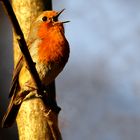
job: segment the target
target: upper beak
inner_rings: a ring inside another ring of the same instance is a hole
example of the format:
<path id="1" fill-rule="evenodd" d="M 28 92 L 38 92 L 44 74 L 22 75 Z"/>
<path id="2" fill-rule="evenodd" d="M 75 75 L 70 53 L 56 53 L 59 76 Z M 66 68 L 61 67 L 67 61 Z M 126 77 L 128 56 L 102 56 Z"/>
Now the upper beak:
<path id="1" fill-rule="evenodd" d="M 63 9 L 59 12 L 58 13 L 56 16 L 58 18 L 60 15 L 65 9 Z"/>

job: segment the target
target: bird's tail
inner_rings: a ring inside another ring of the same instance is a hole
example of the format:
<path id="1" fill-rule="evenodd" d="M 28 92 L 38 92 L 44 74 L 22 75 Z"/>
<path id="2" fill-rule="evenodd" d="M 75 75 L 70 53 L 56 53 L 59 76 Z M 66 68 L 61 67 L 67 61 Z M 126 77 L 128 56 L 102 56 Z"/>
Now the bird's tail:
<path id="1" fill-rule="evenodd" d="M 21 104 L 15 105 L 14 102 L 14 96 L 12 96 L 8 107 L 7 111 L 4 116 L 2 120 L 1 126 L 3 127 L 1 128 L 11 127 L 15 120 L 19 109 Z"/>

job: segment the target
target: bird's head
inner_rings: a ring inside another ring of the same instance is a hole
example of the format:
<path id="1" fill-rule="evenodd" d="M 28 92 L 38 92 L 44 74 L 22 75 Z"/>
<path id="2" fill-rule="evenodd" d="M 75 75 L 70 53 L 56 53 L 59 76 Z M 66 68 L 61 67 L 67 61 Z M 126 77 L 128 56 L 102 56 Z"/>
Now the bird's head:
<path id="1" fill-rule="evenodd" d="M 45 11 L 40 14 L 33 23 L 31 27 L 30 36 L 29 34 L 29 39 L 34 38 L 34 39 L 38 37 L 41 38 L 43 38 L 55 33 L 60 32 L 63 34 L 64 34 L 64 29 L 63 24 L 68 22 L 70 21 L 59 21 L 58 18 L 64 10 L 64 9 L 58 12 L 56 11 Z"/>

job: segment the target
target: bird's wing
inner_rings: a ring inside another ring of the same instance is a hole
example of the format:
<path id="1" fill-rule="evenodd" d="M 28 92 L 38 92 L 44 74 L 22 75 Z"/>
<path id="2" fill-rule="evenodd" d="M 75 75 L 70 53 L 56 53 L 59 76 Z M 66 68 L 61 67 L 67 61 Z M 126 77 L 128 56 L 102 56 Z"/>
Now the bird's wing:
<path id="1" fill-rule="evenodd" d="M 9 97 L 13 97 L 11 96 L 17 91 L 18 85 L 19 84 L 18 81 L 19 73 L 23 65 L 23 56 L 20 57 L 15 69 L 14 70 L 12 79 L 11 86 L 10 90 Z"/>
<path id="2" fill-rule="evenodd" d="M 21 54 L 19 58 L 18 62 L 14 70 L 12 79 L 10 91 L 9 96 L 9 98 L 13 96 L 12 95 L 16 92 L 19 87 L 19 81 L 18 83 L 19 74 L 23 65 L 24 59 L 23 55 Z M 32 47 L 32 45 L 31 45 L 34 41 L 35 40 L 28 41 L 31 39 L 29 38 L 28 37 L 27 44 L 29 51 Z"/>

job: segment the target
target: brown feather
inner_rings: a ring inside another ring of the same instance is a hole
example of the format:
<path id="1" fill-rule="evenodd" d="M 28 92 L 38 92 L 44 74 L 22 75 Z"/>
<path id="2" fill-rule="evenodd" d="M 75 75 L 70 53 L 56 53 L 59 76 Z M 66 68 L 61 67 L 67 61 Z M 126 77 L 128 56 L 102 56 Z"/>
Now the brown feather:
<path id="1" fill-rule="evenodd" d="M 23 65 L 23 57 L 21 56 L 17 64 L 15 69 L 14 70 L 12 80 L 11 86 L 10 90 L 9 97 L 13 97 L 11 96 L 16 92 L 17 92 L 18 85 L 18 81 L 19 73 Z"/>

